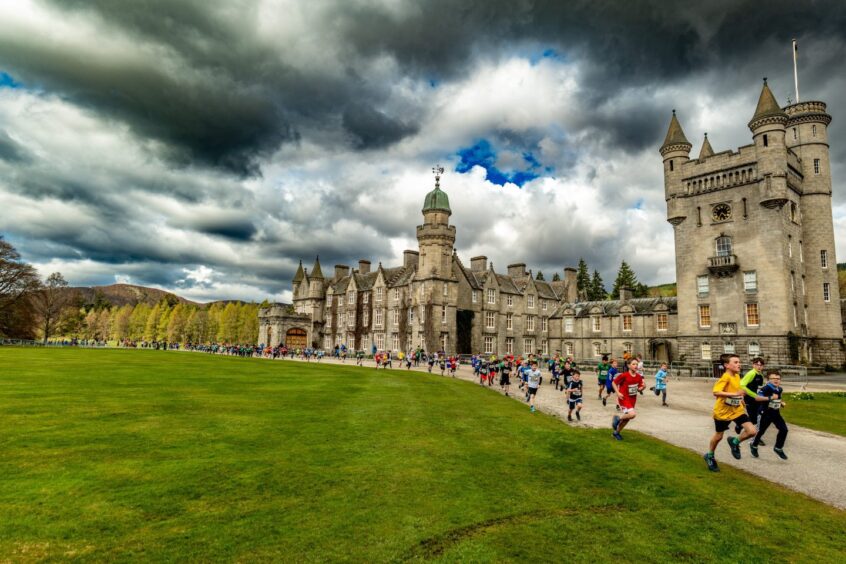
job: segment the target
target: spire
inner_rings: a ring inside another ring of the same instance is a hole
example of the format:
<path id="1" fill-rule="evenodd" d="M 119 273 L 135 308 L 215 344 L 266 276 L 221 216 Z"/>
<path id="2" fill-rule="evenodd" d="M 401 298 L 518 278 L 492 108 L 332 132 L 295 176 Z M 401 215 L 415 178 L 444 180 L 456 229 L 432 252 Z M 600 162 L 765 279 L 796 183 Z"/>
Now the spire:
<path id="1" fill-rule="evenodd" d="M 300 259 L 298 268 L 293 279 L 294 284 L 295 283 L 300 282 L 302 281 L 304 277 L 304 273 L 302 263 L 302 259 L 301 261 Z"/>
<path id="2" fill-rule="evenodd" d="M 673 110 L 671 119 L 664 142 L 660 148 L 661 153 L 663 154 L 673 149 L 683 150 L 689 152 L 692 146 L 687 139 L 676 116 L 675 110 Z"/>
<path id="3" fill-rule="evenodd" d="M 443 167 L 437 164 L 432 170 L 435 177 L 435 188 L 427 194 L 424 200 L 423 212 L 431 210 L 438 210 L 445 211 L 451 214 L 448 197 L 447 194 L 440 189 L 440 178 L 444 171 Z"/>
<path id="4" fill-rule="evenodd" d="M 763 125 L 762 120 L 772 119 L 776 121 L 786 121 L 787 115 L 780 107 L 768 86 L 766 76 L 763 80 L 763 85 L 755 113 L 749 123 L 749 128 L 754 131 L 758 126 Z"/>
<path id="5" fill-rule="evenodd" d="M 707 136 L 707 131 L 704 136 L 704 140 L 702 146 L 699 156 L 699 160 L 703 160 L 708 157 L 714 155 L 714 152 L 710 143 Z"/>
<path id="6" fill-rule="evenodd" d="M 319 260 L 319 256 L 317 256 L 312 270 L 311 278 L 318 279 L 324 279 L 320 265 Z"/>

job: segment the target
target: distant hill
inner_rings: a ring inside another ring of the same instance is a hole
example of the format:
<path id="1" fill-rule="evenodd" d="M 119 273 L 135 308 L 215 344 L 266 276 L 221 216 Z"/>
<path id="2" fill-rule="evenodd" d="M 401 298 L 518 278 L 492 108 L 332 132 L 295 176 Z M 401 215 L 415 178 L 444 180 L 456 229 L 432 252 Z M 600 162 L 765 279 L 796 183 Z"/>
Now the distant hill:
<path id="1" fill-rule="evenodd" d="M 140 303 L 145 303 L 152 305 L 158 303 L 164 299 L 173 304 L 181 303 L 191 305 L 202 305 L 167 291 L 146 287 L 128 284 L 114 284 L 106 286 L 80 287 L 72 287 L 67 290 L 77 292 L 85 304 L 108 304 L 112 306 L 136 305 Z"/>
<path id="2" fill-rule="evenodd" d="M 648 290 L 650 297 L 673 297 L 677 296 L 677 288 L 676 283 L 668 283 L 654 286 L 650 286 Z"/>

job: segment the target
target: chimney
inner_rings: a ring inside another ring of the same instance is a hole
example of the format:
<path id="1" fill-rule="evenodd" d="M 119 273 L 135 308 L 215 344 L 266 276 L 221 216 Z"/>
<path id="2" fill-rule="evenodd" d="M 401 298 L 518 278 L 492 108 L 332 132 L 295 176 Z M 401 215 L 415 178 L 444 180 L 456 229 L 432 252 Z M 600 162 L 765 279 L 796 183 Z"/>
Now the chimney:
<path id="1" fill-rule="evenodd" d="M 417 267 L 419 262 L 419 252 L 412 250 L 405 250 L 403 253 L 403 266 L 407 268 L 413 267 Z"/>
<path id="2" fill-rule="evenodd" d="M 568 267 L 564 269 L 565 293 L 566 291 L 564 298 L 567 303 L 574 303 L 578 300 L 577 285 L 577 268 Z"/>
<path id="3" fill-rule="evenodd" d="M 350 267 L 346 265 L 335 265 L 335 279 L 338 280 L 349 275 Z"/>
<path id="4" fill-rule="evenodd" d="M 483 272 L 487 270 L 487 256 L 479 256 L 471 258 L 471 271 L 476 272 Z"/>
<path id="5" fill-rule="evenodd" d="M 360 259 L 358 264 L 360 265 L 358 269 L 360 274 L 366 274 L 370 273 L 371 269 L 371 262 L 368 260 Z"/>
<path id="6" fill-rule="evenodd" d="M 528 276 L 528 272 L 526 270 L 526 263 L 516 263 L 514 264 L 508 265 L 507 269 L 509 277 L 517 279 L 525 278 Z"/>
<path id="7" fill-rule="evenodd" d="M 620 296 L 620 301 L 627 301 L 632 299 L 633 295 L 633 289 L 626 287 L 621 287 L 619 292 Z"/>

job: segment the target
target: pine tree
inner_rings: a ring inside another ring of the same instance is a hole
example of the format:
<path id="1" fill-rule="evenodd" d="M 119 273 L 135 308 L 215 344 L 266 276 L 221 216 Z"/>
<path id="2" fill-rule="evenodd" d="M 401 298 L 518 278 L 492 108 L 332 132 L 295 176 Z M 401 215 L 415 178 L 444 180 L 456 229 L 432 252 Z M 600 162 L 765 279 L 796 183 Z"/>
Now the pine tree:
<path id="1" fill-rule="evenodd" d="M 620 290 L 623 288 L 631 289 L 634 295 L 634 291 L 639 289 L 639 283 L 634 272 L 628 264 L 624 261 L 622 261 L 612 290 L 611 297 L 613 299 L 620 299 Z"/>
<path id="2" fill-rule="evenodd" d="M 577 294 L 580 299 L 585 299 L 590 297 L 591 281 L 586 261 L 580 257 L 579 262 L 576 280 L 577 286 Z"/>
<path id="3" fill-rule="evenodd" d="M 538 270 L 540 271 L 538 272 L 535 279 L 539 281 L 544 281 L 545 279 L 543 275 L 542 271 Z"/>
<path id="4" fill-rule="evenodd" d="M 553 282 L 556 282 L 561 280 L 561 279 L 560 275 L 556 272 L 553 276 Z"/>
<path id="5" fill-rule="evenodd" d="M 591 301 L 599 301 L 607 299 L 607 293 L 600 273 L 596 270 L 594 270 L 593 276 L 589 286 L 587 298 Z"/>

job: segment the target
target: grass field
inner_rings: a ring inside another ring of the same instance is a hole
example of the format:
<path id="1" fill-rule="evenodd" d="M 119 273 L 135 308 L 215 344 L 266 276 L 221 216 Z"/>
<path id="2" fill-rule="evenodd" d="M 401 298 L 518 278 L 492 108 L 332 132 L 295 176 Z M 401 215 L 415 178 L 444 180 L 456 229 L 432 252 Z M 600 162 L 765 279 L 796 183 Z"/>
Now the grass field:
<path id="1" fill-rule="evenodd" d="M 846 395 L 842 394 L 813 392 L 814 400 L 795 400 L 795 394 L 785 394 L 785 399 L 787 406 L 782 414 L 789 425 L 793 424 L 834 434 L 846 436 Z"/>
<path id="2" fill-rule="evenodd" d="M 471 383 L 422 374 L 154 351 L 0 349 L 0 560 L 80 559 L 107 560 L 374 561 L 424 559 L 451 561 L 803 561 L 831 562 L 842 558 L 846 513 L 726 466 L 713 476 L 695 454 L 633 432 L 618 444 L 607 431 L 573 428 Z"/>

